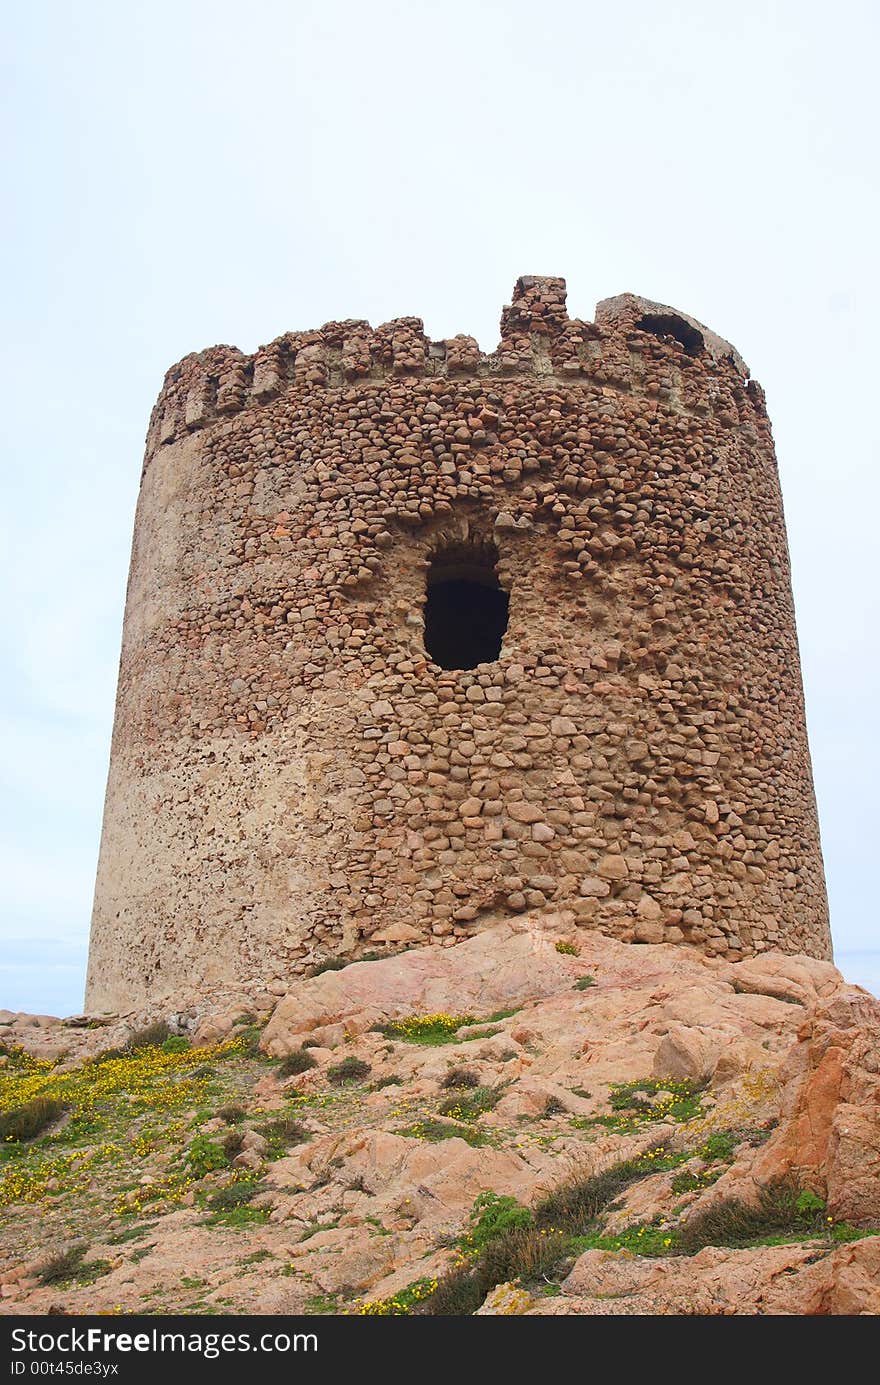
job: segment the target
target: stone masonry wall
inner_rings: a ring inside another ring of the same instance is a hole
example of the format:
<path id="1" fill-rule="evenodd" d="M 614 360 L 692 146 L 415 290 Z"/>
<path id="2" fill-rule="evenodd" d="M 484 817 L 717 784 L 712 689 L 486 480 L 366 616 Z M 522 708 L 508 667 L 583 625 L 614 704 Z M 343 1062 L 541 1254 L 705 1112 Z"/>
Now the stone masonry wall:
<path id="1" fill-rule="evenodd" d="M 357 320 L 284 336 L 250 357 L 226 346 L 189 356 L 169 372 L 151 421 L 134 540 L 86 998 L 91 1009 L 120 1009 L 157 997 L 285 989 L 285 980 L 324 959 L 432 939 L 444 945 L 520 910 L 548 908 L 628 941 L 677 941 L 732 958 L 772 947 L 831 956 L 779 484 L 763 394 L 731 347 L 682 314 L 628 295 L 599 304 L 594 324 L 567 319 L 564 280 L 521 278 L 503 315 L 499 350 L 484 356 L 470 336 L 430 343 L 416 317 L 376 328 Z M 426 572 L 431 553 L 460 542 L 495 543 L 511 613 L 499 660 L 468 671 L 443 671 L 427 659 L 422 638 Z"/>

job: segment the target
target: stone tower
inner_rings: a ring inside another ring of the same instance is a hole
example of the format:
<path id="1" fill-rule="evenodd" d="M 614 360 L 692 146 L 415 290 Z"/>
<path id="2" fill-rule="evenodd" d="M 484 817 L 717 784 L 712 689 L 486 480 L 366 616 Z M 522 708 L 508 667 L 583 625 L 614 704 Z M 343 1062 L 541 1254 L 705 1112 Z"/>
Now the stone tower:
<path id="1" fill-rule="evenodd" d="M 563 279 L 522 277 L 502 315 L 500 347 L 487 356 L 468 335 L 432 343 L 415 317 L 374 328 L 356 319 L 284 336 L 249 357 L 226 345 L 188 356 L 169 371 L 151 420 L 135 529 L 86 997 L 90 1009 L 127 1009 L 148 999 L 276 990 L 320 960 L 429 940 L 445 945 L 520 911 L 546 909 L 634 943 L 678 942 L 731 958 L 774 947 L 828 958 L 830 943 L 779 483 L 763 394 L 734 349 L 684 314 L 627 294 L 599 304 L 594 323 L 568 319 Z"/>

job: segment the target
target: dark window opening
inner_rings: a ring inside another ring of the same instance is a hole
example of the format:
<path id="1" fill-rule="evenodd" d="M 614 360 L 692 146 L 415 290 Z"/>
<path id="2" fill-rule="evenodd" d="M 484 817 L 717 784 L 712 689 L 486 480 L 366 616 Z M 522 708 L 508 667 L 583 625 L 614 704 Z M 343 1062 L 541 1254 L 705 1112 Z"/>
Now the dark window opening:
<path id="1" fill-rule="evenodd" d="M 451 546 L 434 555 L 428 571 L 425 609 L 425 649 L 432 661 L 443 669 L 454 670 L 471 669 L 480 664 L 497 660 L 501 651 L 502 640 L 508 624 L 509 596 L 501 587 L 495 569 L 498 553 L 492 544 Z"/>
<path id="2" fill-rule="evenodd" d="M 635 325 L 638 330 L 649 332 L 661 338 L 670 336 L 680 343 L 688 355 L 696 356 L 704 349 L 704 340 L 702 334 L 689 323 L 677 315 L 648 314 L 642 317 Z"/>

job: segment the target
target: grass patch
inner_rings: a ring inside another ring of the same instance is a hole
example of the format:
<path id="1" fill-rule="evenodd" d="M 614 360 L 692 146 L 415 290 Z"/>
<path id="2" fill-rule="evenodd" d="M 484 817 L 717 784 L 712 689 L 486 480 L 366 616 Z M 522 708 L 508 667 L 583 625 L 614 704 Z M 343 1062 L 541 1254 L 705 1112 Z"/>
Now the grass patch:
<path id="1" fill-rule="evenodd" d="M 105 1238 L 107 1244 L 118 1245 L 141 1239 L 156 1227 L 157 1223 L 153 1222 L 127 1228 Z"/>
<path id="2" fill-rule="evenodd" d="M 422 1016 L 414 1016 L 394 1021 L 379 1027 L 385 1037 L 411 1043 L 433 1046 L 457 1042 L 456 1034 L 460 1027 L 477 1023 L 475 1017 L 468 1015 L 453 1016 L 441 1013 Z"/>
<path id="3" fill-rule="evenodd" d="M 533 1213 L 510 1195 L 500 1195 L 487 1190 L 476 1198 L 469 1216 L 469 1228 L 462 1238 L 461 1247 L 469 1253 L 480 1253 L 490 1241 L 511 1231 L 531 1228 L 533 1224 Z"/>
<path id="4" fill-rule="evenodd" d="M 642 1079 L 611 1086 L 609 1099 L 613 1114 L 596 1116 L 588 1119 L 577 1118 L 573 1123 L 578 1128 L 586 1128 L 591 1125 L 598 1125 L 618 1134 L 630 1133 L 647 1124 L 671 1120 L 677 1123 L 685 1123 L 699 1118 L 703 1113 L 700 1097 L 706 1085 L 684 1080 L 671 1080 Z"/>
<path id="5" fill-rule="evenodd" d="M 339 1299 L 335 1296 L 321 1293 L 309 1298 L 304 1305 L 304 1312 L 308 1315 L 333 1315 L 340 1314 L 341 1310 Z"/>
<path id="6" fill-rule="evenodd" d="M 478 1086 L 471 1090 L 446 1098 L 439 1107 L 440 1114 L 461 1121 L 473 1121 L 496 1106 L 502 1094 L 502 1089 Z"/>
<path id="7" fill-rule="evenodd" d="M 590 975 L 585 975 L 577 980 L 574 984 L 573 988 L 579 991 L 583 991 L 597 985 L 595 978 Z"/>
<path id="8" fill-rule="evenodd" d="M 454 1138 L 461 1138 L 474 1147 L 483 1146 L 487 1141 L 485 1135 L 478 1129 L 465 1123 L 460 1125 L 430 1117 L 423 1117 L 398 1130 L 399 1135 L 414 1137 L 431 1142 L 437 1142 Z"/>
<path id="9" fill-rule="evenodd" d="M 799 1239 L 826 1232 L 830 1224 L 824 1202 L 810 1191 L 800 1189 L 795 1181 L 789 1178 L 781 1178 L 772 1181 L 760 1189 L 757 1204 L 751 1205 L 737 1198 L 722 1199 L 711 1206 L 693 1213 L 680 1228 L 679 1241 L 683 1252 L 693 1254 L 708 1245 L 738 1247 L 754 1243 L 767 1237 L 780 1235 L 785 1239 Z"/>
<path id="10" fill-rule="evenodd" d="M 585 1175 L 574 1172 L 537 1203 L 534 1209 L 534 1224 L 540 1229 L 562 1231 L 571 1235 L 584 1235 L 593 1228 L 599 1216 L 630 1186 L 651 1174 L 672 1168 L 689 1156 L 670 1154 L 661 1146 L 631 1159 L 620 1162 L 597 1173 Z"/>
<path id="11" fill-rule="evenodd" d="M 206 1205 L 211 1211 L 220 1212 L 227 1212 L 247 1205 L 264 1189 L 258 1182 L 246 1180 L 241 1180 L 232 1183 L 210 1195 Z"/>
<path id="12" fill-rule="evenodd" d="M 36 1276 L 40 1284 L 46 1286 L 55 1284 L 76 1283 L 84 1286 L 93 1282 L 111 1269 L 110 1261 L 100 1259 L 86 1263 L 85 1256 L 89 1248 L 87 1243 L 83 1242 L 70 1246 L 64 1251 L 44 1261 L 37 1269 Z"/>
<path id="13" fill-rule="evenodd" d="M 363 1060 L 350 1055 L 340 1063 L 327 1069 L 327 1078 L 334 1085 L 341 1085 L 351 1082 L 359 1081 L 367 1077 L 371 1071 L 371 1065 Z"/>
<path id="14" fill-rule="evenodd" d="M 125 1045 L 127 1052 L 150 1047 L 159 1047 L 172 1035 L 169 1026 L 163 1019 L 133 1032 L 129 1037 Z"/>
<path id="15" fill-rule="evenodd" d="M 268 1222 L 270 1215 L 269 1209 L 254 1207 L 248 1203 L 228 1210 L 215 1212 L 205 1219 L 204 1224 L 208 1226 L 221 1226 L 240 1229 Z"/>
<path id="16" fill-rule="evenodd" d="M 373 1085 L 373 1090 L 381 1090 L 391 1086 L 402 1085 L 404 1080 L 399 1074 L 391 1074 L 379 1078 Z"/>
<path id="17" fill-rule="evenodd" d="M 300 1122 L 288 1117 L 276 1117 L 257 1127 L 258 1132 L 268 1141 L 270 1157 L 276 1157 L 284 1154 L 288 1148 L 310 1140 L 310 1133 Z"/>
<path id="18" fill-rule="evenodd" d="M 479 1308 L 486 1296 L 497 1284 L 513 1281 L 532 1282 L 551 1272 L 565 1253 L 565 1238 L 556 1233 L 550 1233 L 533 1228 L 515 1226 L 487 1242 L 474 1262 L 457 1266 L 443 1276 L 425 1306 L 425 1311 L 432 1315 L 453 1316 L 473 1314 Z"/>
<path id="19" fill-rule="evenodd" d="M 48 1097 L 38 1097 L 6 1112 L 0 1112 L 0 1142 L 18 1143 L 31 1140 L 41 1134 L 61 1117 L 66 1109 L 65 1104 L 56 1098 Z"/>
<path id="20" fill-rule="evenodd" d="M 410 1315 L 433 1295 L 438 1285 L 438 1279 L 425 1277 L 415 1281 L 391 1297 L 384 1299 L 363 1301 L 356 1310 L 357 1315 L 365 1316 L 369 1315 L 386 1316 Z"/>

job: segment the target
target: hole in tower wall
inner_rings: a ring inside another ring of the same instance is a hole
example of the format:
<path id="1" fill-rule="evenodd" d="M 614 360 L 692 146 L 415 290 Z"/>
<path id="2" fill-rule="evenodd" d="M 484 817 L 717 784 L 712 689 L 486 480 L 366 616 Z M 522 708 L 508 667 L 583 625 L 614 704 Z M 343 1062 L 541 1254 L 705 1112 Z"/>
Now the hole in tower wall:
<path id="1" fill-rule="evenodd" d="M 702 334 L 689 323 L 677 315 L 648 314 L 642 317 L 635 325 L 636 329 L 648 332 L 660 338 L 671 336 L 682 346 L 688 355 L 695 356 L 704 349 L 704 340 Z"/>
<path id="2" fill-rule="evenodd" d="M 434 663 L 447 670 L 465 670 L 498 659 L 508 622 L 509 594 L 501 588 L 496 571 L 498 553 L 494 545 L 452 545 L 433 555 L 428 569 L 426 598 L 424 610 L 426 651 Z"/>

